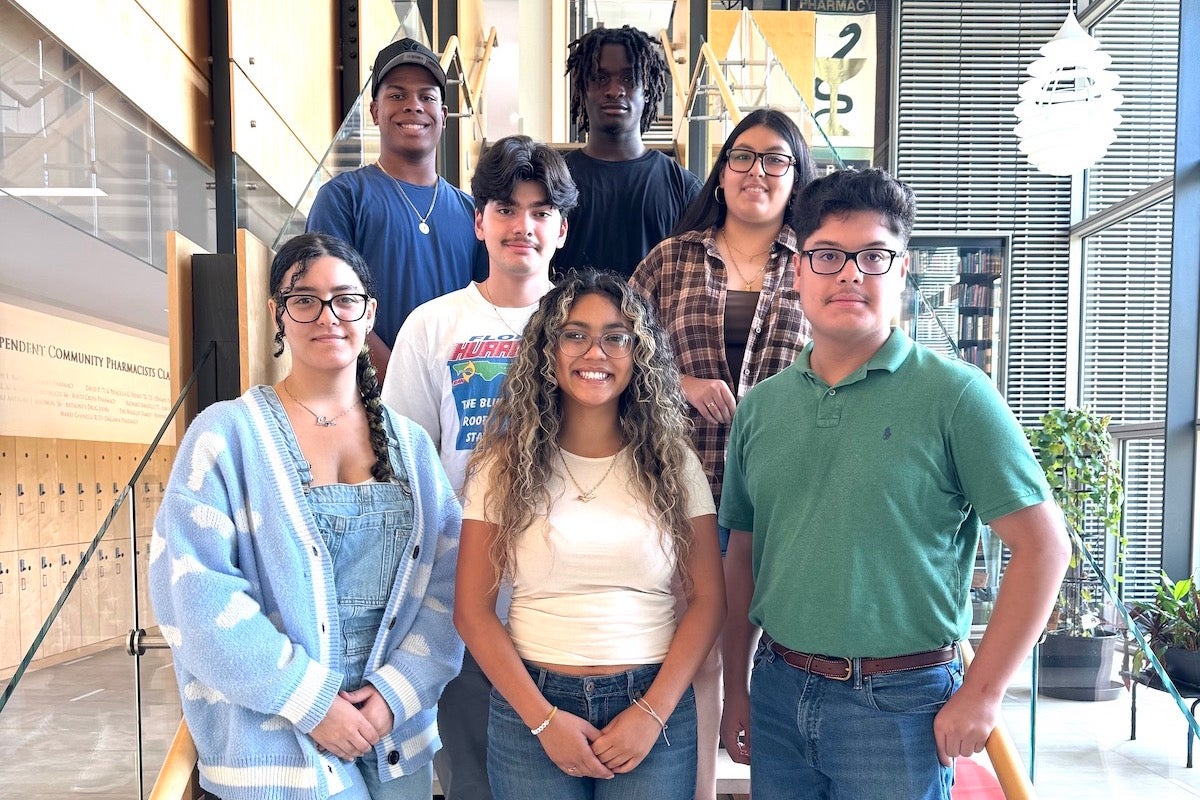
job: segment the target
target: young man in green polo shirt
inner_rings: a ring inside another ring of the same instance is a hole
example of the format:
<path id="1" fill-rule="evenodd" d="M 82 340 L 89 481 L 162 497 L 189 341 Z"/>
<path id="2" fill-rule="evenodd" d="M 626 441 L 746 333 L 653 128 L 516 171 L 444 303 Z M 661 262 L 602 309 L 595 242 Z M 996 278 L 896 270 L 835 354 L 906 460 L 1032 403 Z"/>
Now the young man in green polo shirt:
<path id="1" fill-rule="evenodd" d="M 721 733 L 732 759 L 749 764 L 756 797 L 949 799 L 954 758 L 980 752 L 997 720 L 1004 691 L 1045 624 L 1069 555 L 1062 519 L 1020 427 L 987 376 L 970 365 L 937 356 L 894 328 L 908 266 L 907 243 L 916 214 L 912 190 L 880 170 L 846 170 L 815 181 L 803 190 L 795 218 L 803 252 L 794 285 L 813 329 L 811 343 L 788 369 L 755 387 L 737 408 L 729 443 L 719 522 L 733 530 L 725 563 L 730 618 L 724 631 L 725 704 Z M 992 619 L 965 681 L 955 644 L 969 634 L 969 587 L 981 524 L 988 524 L 1012 552 Z M 751 681 L 747 679 L 752 646 L 760 628 Z"/>

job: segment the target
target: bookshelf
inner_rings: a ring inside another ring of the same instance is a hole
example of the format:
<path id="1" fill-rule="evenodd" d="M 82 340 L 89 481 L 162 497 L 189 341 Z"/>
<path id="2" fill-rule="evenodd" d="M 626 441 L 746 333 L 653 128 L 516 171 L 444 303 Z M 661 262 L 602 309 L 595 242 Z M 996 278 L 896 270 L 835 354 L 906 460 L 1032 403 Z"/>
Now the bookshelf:
<path id="1" fill-rule="evenodd" d="M 902 323 L 911 337 L 934 350 L 948 356 L 955 356 L 975 365 L 999 382 L 1002 366 L 1003 337 L 1001 329 L 1006 246 L 1003 237 L 950 236 L 946 237 L 913 237 L 910 243 L 910 278 L 905 294 Z"/>

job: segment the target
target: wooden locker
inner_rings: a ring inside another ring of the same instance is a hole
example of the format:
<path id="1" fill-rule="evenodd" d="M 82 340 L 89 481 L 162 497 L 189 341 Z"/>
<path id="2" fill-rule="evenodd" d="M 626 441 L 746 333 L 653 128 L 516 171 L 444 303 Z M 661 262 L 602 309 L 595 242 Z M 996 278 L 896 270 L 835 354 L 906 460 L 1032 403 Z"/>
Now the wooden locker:
<path id="1" fill-rule="evenodd" d="M 115 499 L 114 485 L 113 454 L 112 444 L 107 442 L 94 442 L 93 446 L 95 465 L 95 472 L 94 485 L 91 490 L 91 501 L 96 520 L 95 531 L 104 523 Z"/>
<path id="2" fill-rule="evenodd" d="M 70 488 L 73 506 L 77 514 L 77 524 L 76 535 L 72 542 L 90 542 L 96 533 L 99 526 L 94 498 L 96 481 L 96 455 L 94 442 L 81 440 L 75 442 L 77 458 L 76 463 L 77 472 L 74 486 Z"/>
<path id="3" fill-rule="evenodd" d="M 138 584 L 138 601 L 139 624 L 142 629 L 149 629 L 157 625 L 150 600 L 148 568 L 149 556 L 150 537 L 138 537 L 136 557 Z"/>
<path id="4" fill-rule="evenodd" d="M 80 586 L 77 582 L 60 610 L 56 624 L 61 634 L 61 652 L 71 652 L 80 648 L 86 643 L 83 637 L 82 607 Z M 77 544 L 73 543 L 56 548 L 53 554 L 51 608 L 58 602 L 69 583 L 78 563 L 78 555 Z"/>
<path id="5" fill-rule="evenodd" d="M 52 593 L 52 554 L 50 550 L 37 548 L 17 552 L 19 574 L 18 589 L 20 609 L 20 639 L 22 656 L 30 648 L 53 604 Z M 35 656 L 39 659 L 61 652 L 61 629 L 56 624 L 48 632 Z"/>
<path id="6" fill-rule="evenodd" d="M 0 676 L 9 675 L 19 662 L 22 654 L 20 635 L 20 622 L 18 557 L 16 551 L 0 551 Z"/>
<path id="7" fill-rule="evenodd" d="M 57 479 L 51 490 L 54 500 L 54 509 L 57 516 L 57 534 L 50 544 L 56 548 L 74 544 L 80 541 L 79 527 L 78 476 L 79 472 L 77 442 L 68 438 L 51 440 L 57 455 Z"/>
<path id="8" fill-rule="evenodd" d="M 97 551 L 84 569 L 76 590 L 79 594 L 81 625 L 81 637 L 85 645 L 93 644 L 101 640 L 99 584 L 97 577 L 97 570 L 99 551 Z M 81 562 L 89 544 L 84 542 L 76 552 Z"/>
<path id="9" fill-rule="evenodd" d="M 45 548 L 56 546 L 60 541 L 62 516 L 59 509 L 63 502 L 63 486 L 59 479 L 60 473 L 56 441 L 52 439 L 35 439 L 36 456 L 38 475 L 38 488 L 39 546 Z"/>
<path id="10" fill-rule="evenodd" d="M 38 463 L 36 455 L 36 440 L 29 437 L 14 437 L 14 452 L 17 549 L 22 551 L 34 549 L 39 546 L 38 481 Z"/>
<path id="11" fill-rule="evenodd" d="M 150 453 L 137 483 L 137 537 L 149 536 L 159 503 L 160 493 L 160 479 L 159 470 L 161 463 L 157 453 Z M 139 446 L 135 463 L 140 463 L 147 451 Z"/>
<path id="12" fill-rule="evenodd" d="M 16 472 L 15 439 L 10 436 L 0 436 L 0 552 L 8 552 L 17 550 L 16 489 Z"/>
<path id="13" fill-rule="evenodd" d="M 95 556 L 97 560 L 95 569 L 98 616 L 98 627 L 101 640 L 106 640 L 121 636 L 124 632 L 122 628 L 123 623 L 120 613 L 120 596 L 122 585 L 116 566 L 113 543 L 106 538 L 99 547 Z"/>

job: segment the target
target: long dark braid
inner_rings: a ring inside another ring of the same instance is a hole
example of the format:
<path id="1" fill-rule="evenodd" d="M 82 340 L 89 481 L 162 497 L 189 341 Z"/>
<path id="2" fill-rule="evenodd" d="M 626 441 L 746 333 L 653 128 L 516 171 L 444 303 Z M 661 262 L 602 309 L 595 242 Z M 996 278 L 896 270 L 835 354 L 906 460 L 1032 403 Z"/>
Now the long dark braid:
<path id="1" fill-rule="evenodd" d="M 351 245 L 336 237 L 323 233 L 312 232 L 299 235 L 287 241 L 279 250 L 272 263 L 270 279 L 270 291 L 276 303 L 276 358 L 283 353 L 283 298 L 305 272 L 312 261 L 325 256 L 336 258 L 351 268 L 361 281 L 367 295 L 374 298 L 374 282 L 365 260 Z M 369 440 L 376 460 L 372 468 L 372 476 L 379 482 L 391 481 L 395 476 L 391 466 L 388 439 L 376 370 L 370 361 L 368 349 L 365 344 L 357 360 L 356 371 L 360 397 L 365 408 L 369 431 Z M 282 285 L 283 277 L 294 265 L 296 269 L 287 288 Z"/>
<path id="2" fill-rule="evenodd" d="M 395 477 L 390 461 L 390 453 L 382 403 L 376 370 L 370 359 L 368 347 L 364 345 L 357 362 L 357 374 L 359 390 L 365 410 L 369 429 L 369 440 L 376 460 L 372 468 L 372 476 L 379 482 L 389 482 Z"/>
<path id="3" fill-rule="evenodd" d="M 570 78 L 572 118 L 582 133 L 587 133 L 589 129 L 585 103 L 588 82 L 597 71 L 602 48 L 607 44 L 619 44 L 625 47 L 634 72 L 634 80 L 644 86 L 645 98 L 640 128 L 643 135 L 658 116 L 658 109 L 667 88 L 668 67 L 659 42 L 639 29 L 625 25 L 618 29 L 595 28 L 569 44 L 569 53 L 566 63 L 566 75 Z"/>

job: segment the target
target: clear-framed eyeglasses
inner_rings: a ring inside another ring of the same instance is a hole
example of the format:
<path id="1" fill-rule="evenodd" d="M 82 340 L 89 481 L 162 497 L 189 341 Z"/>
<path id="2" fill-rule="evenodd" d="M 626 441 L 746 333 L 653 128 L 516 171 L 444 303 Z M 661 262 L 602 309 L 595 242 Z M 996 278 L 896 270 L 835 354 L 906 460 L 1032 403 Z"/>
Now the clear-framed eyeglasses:
<path id="1" fill-rule="evenodd" d="M 326 300 L 309 294 L 289 294 L 281 297 L 282 304 L 289 317 L 297 323 L 310 323 L 319 319 L 325 308 L 329 307 L 334 316 L 342 322 L 356 322 L 364 317 L 370 296 L 365 293 L 341 293 Z"/>
<path id="2" fill-rule="evenodd" d="M 752 169 L 756 160 L 761 161 L 764 174 L 774 177 L 781 177 L 787 174 L 797 160 L 789 154 L 770 152 L 759 152 L 745 148 L 732 148 L 727 153 L 726 157 L 729 168 L 733 171 L 739 173 L 747 173 Z"/>
<path id="3" fill-rule="evenodd" d="M 611 358 L 625 358 L 631 355 L 633 347 L 633 336 L 626 332 L 607 332 L 597 336 L 593 336 L 583 331 L 574 329 L 568 329 L 557 332 L 556 343 L 559 352 L 570 357 L 579 357 L 590 351 L 595 343 L 598 343 L 602 351 Z"/>
<path id="4" fill-rule="evenodd" d="M 848 251 L 832 248 L 819 248 L 801 251 L 802 255 L 807 256 L 811 270 L 818 275 L 830 275 L 839 273 L 849 261 L 854 261 L 859 271 L 866 275 L 882 275 L 888 272 L 899 253 L 890 249 L 870 248 L 858 251 Z"/>

